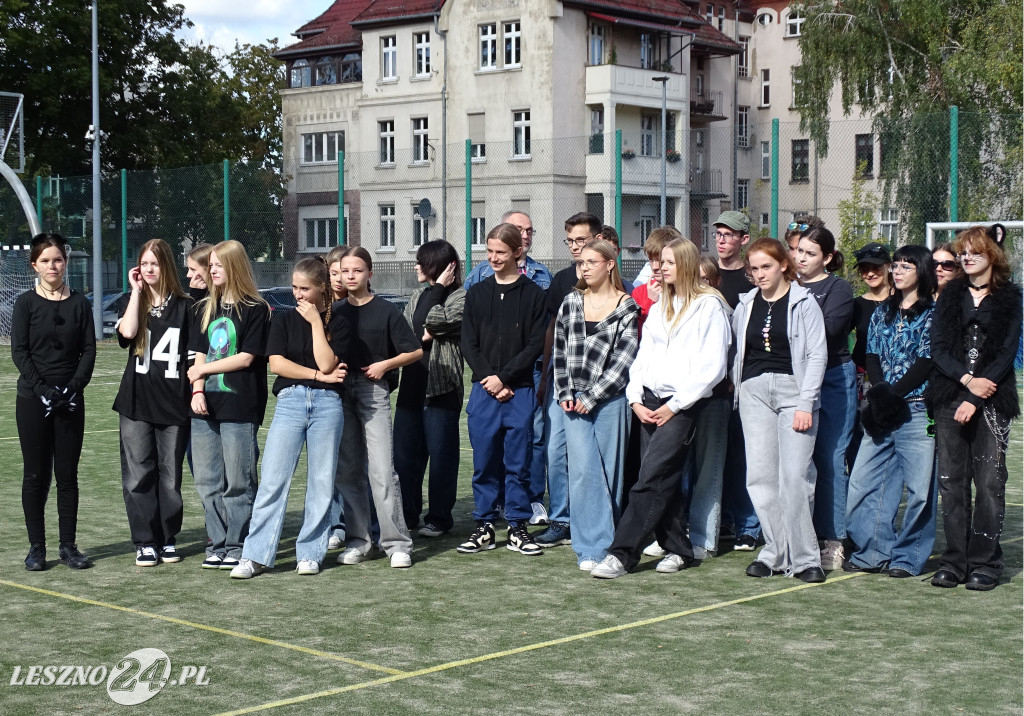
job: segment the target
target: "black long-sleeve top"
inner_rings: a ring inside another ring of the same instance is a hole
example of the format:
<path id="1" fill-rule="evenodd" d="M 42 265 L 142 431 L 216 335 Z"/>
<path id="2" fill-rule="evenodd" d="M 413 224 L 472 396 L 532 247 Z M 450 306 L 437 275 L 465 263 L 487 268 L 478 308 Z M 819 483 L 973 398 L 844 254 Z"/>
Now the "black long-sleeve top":
<path id="1" fill-rule="evenodd" d="M 511 284 L 500 284 L 491 276 L 470 288 L 466 296 L 463 318 L 461 342 L 463 355 L 472 372 L 472 381 L 478 382 L 491 375 L 497 375 L 504 385 L 513 389 L 533 386 L 533 366 L 542 353 L 547 322 L 544 290 L 523 275 Z"/>
<path id="2" fill-rule="evenodd" d="M 18 396 L 30 398 L 42 394 L 47 387 L 70 387 L 76 392 L 81 392 L 90 381 L 95 364 L 96 350 L 92 306 L 82 294 L 72 291 L 70 296 L 63 300 L 50 300 L 40 296 L 34 289 L 21 295 L 15 303 L 12 318 L 11 347 L 12 358 L 20 373 L 17 384 Z"/>

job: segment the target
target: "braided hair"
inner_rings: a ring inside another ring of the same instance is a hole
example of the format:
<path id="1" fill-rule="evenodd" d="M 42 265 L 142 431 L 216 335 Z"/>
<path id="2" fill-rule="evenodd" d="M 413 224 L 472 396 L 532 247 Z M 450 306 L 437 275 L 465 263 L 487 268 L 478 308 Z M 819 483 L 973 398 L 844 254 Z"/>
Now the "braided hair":
<path id="1" fill-rule="evenodd" d="M 294 271 L 302 274 L 315 283 L 320 285 L 322 299 L 327 311 L 323 317 L 325 333 L 328 341 L 332 338 L 328 329 L 332 314 L 333 293 L 331 289 L 328 265 L 326 259 L 318 255 L 313 257 L 303 258 L 295 264 Z"/>

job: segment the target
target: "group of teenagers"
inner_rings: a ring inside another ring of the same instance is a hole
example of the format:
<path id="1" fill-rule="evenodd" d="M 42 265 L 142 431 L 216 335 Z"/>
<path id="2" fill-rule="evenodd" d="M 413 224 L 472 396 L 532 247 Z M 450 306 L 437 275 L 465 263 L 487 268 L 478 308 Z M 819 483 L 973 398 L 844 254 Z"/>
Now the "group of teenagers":
<path id="1" fill-rule="evenodd" d="M 761 550 L 745 571 L 751 577 L 793 576 L 806 582 L 824 582 L 826 570 L 881 572 L 897 578 L 922 574 L 934 545 L 938 496 L 942 497 L 946 548 L 931 584 L 988 591 L 999 583 L 1009 425 L 1019 412 L 1014 366 L 1022 325 L 1021 289 L 1012 282 L 999 227 L 971 227 L 937 250 L 867 244 L 853 255 L 867 292 L 855 299 L 833 236 L 817 217 L 797 217 L 783 238 L 750 239 L 747 216 L 728 210 L 715 221 L 717 259 L 705 257 L 673 227 L 657 227 L 643 245 L 649 262 L 633 286 L 619 274 L 617 234 L 590 213 L 575 214 L 564 224 L 571 265 L 554 275 L 527 254 L 535 234 L 529 215 L 512 210 L 486 236 L 487 256 L 464 281 L 455 249 L 443 239 L 422 244 L 416 254 L 417 289 L 403 312 L 371 292 L 372 259 L 363 248 L 342 248 L 297 262 L 291 279 L 297 309 L 271 312 L 258 292 L 244 247 L 235 241 L 194 248 L 186 258 L 190 288 L 182 290 L 172 249 L 160 239 L 147 242 L 129 276 L 132 290 L 118 301 L 117 339 L 130 355 L 113 408 L 119 413 L 123 492 L 138 566 L 181 560 L 174 545 L 182 524 L 181 478 L 186 453 L 204 509 L 208 542 L 203 565 L 244 580 L 274 567 L 292 477 L 305 445 L 307 474 L 302 521 L 295 547 L 298 574 L 318 574 L 329 549 L 340 549 L 338 564 L 358 564 L 377 546 L 397 568 L 412 566 L 412 533 L 437 538 L 454 528 L 465 363 L 472 376 L 466 408 L 476 527 L 456 551 L 477 554 L 497 547 L 496 523 L 507 522 L 506 548 L 531 557 L 570 544 L 580 570 L 607 580 L 635 571 L 643 553 L 660 556 L 656 571 L 673 574 L 714 556 L 728 524 L 737 550 Z M 83 392 L 96 358 L 90 305 L 63 280 L 67 249 L 61 236 L 40 234 L 32 243 L 31 263 L 40 281 L 15 304 L 11 354 L 19 370 L 17 419 L 24 460 L 23 500 L 30 545 L 26 569 L 46 569 L 44 509 L 52 472 L 56 475 L 61 561 L 76 569 L 91 565 L 75 544 L 78 463 L 84 427 Z M 268 363 L 277 400 L 257 480 L 258 430 L 266 409 Z"/>

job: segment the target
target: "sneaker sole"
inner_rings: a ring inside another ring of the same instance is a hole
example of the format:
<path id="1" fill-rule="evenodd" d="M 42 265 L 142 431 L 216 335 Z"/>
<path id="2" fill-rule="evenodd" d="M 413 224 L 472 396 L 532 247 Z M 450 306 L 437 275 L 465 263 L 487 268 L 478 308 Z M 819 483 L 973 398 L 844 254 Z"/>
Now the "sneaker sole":
<path id="1" fill-rule="evenodd" d="M 298 570 L 297 568 L 296 573 L 301 576 L 315 576 L 319 574 L 319 570 L 315 571 L 309 570 Z"/>
<path id="2" fill-rule="evenodd" d="M 614 579 L 619 577 L 624 576 L 624 573 L 594 573 L 592 570 L 591 575 L 592 577 L 600 579 Z"/>
<path id="3" fill-rule="evenodd" d="M 218 569 L 223 570 L 231 570 L 238 566 L 238 564 L 237 563 L 231 564 L 227 564 L 221 563 L 221 564 L 218 568 Z"/>
<path id="4" fill-rule="evenodd" d="M 524 549 L 510 544 L 505 547 L 511 551 L 517 552 L 526 556 L 538 556 L 544 553 L 539 548 L 535 551 L 528 549 L 530 548 Z"/>
<path id="5" fill-rule="evenodd" d="M 262 572 L 258 571 L 248 574 L 235 574 L 233 573 L 229 575 L 233 579 L 237 579 L 241 580 L 250 579 L 262 573 Z"/>
<path id="6" fill-rule="evenodd" d="M 154 567 L 159 564 L 159 560 L 155 561 L 145 561 L 136 559 L 135 565 L 139 567 Z"/>
<path id="7" fill-rule="evenodd" d="M 161 562 L 170 564 L 174 563 L 178 563 L 182 561 L 182 557 L 178 556 L 166 558 L 162 556 L 160 558 Z"/>
<path id="8" fill-rule="evenodd" d="M 201 564 L 201 568 L 204 569 L 220 569 L 220 563 L 208 564 L 205 562 Z"/>
<path id="9" fill-rule="evenodd" d="M 563 539 L 558 541 L 549 543 L 535 542 L 537 545 L 543 549 L 559 546 L 571 546 L 572 542 L 571 539 Z"/>
<path id="10" fill-rule="evenodd" d="M 479 553 L 479 552 L 492 550 L 496 548 L 496 544 L 490 544 L 484 545 L 474 548 L 467 548 L 461 545 L 456 548 L 457 552 L 466 554 Z"/>

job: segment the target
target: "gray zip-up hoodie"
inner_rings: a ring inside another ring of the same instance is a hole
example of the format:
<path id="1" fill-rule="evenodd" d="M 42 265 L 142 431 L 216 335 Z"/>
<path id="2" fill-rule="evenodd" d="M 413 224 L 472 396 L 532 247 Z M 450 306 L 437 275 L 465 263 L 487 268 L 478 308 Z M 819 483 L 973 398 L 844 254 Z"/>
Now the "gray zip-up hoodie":
<path id="1" fill-rule="evenodd" d="M 827 361 L 827 347 L 823 315 L 816 301 L 807 289 L 794 282 L 790 286 L 788 309 L 787 333 L 792 357 L 793 376 L 801 392 L 796 409 L 808 413 L 820 407 L 820 392 Z M 755 289 L 741 295 L 732 317 L 736 348 L 732 370 L 732 379 L 736 389 L 734 393 L 734 408 L 738 407 L 746 342 L 745 337 L 753 300 L 760 289 Z"/>

